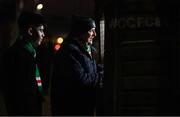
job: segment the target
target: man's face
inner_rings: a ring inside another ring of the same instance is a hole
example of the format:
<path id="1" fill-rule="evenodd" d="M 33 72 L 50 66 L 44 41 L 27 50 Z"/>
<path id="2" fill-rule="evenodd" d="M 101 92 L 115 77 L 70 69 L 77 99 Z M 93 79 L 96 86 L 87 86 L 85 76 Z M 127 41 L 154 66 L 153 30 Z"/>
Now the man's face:
<path id="1" fill-rule="evenodd" d="M 45 35 L 44 30 L 44 26 L 42 25 L 38 26 L 33 28 L 33 33 L 32 34 L 34 42 L 33 40 L 33 42 L 35 46 L 39 46 L 41 43 Z"/>
<path id="2" fill-rule="evenodd" d="M 95 28 L 90 29 L 87 33 L 86 32 L 85 41 L 89 44 L 93 44 L 93 40 L 96 35 L 96 33 Z"/>

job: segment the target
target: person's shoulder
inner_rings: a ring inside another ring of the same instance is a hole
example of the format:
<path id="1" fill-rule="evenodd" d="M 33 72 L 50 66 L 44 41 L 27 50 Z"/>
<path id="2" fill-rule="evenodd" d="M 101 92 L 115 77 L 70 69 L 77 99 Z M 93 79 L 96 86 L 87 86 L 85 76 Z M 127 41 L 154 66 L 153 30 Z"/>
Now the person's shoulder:
<path id="1" fill-rule="evenodd" d="M 74 50 L 75 51 L 79 51 L 79 49 L 77 45 L 70 43 L 69 45 L 68 43 L 68 48 L 73 51 Z"/>
<path id="2" fill-rule="evenodd" d="M 10 64 L 8 63 L 17 56 L 17 52 L 19 52 L 15 49 L 15 45 L 13 45 L 11 46 L 4 51 L 2 57 L 3 62 Z"/>
<path id="3" fill-rule="evenodd" d="M 21 49 L 21 45 L 19 40 L 17 40 L 14 44 L 7 49 L 8 52 L 19 52 L 20 49 L 21 51 L 20 47 Z"/>
<path id="4" fill-rule="evenodd" d="M 22 54 L 24 50 L 21 44 L 21 42 L 17 41 L 13 44 L 13 45 L 6 49 L 5 53 L 4 51 L 4 56 L 8 56 L 11 57 L 14 56 L 12 57 L 18 56 Z"/>
<path id="5" fill-rule="evenodd" d="M 67 38 L 67 39 L 63 44 L 64 48 L 65 48 L 71 51 L 79 51 L 79 48 L 75 40 L 76 39 L 71 38 Z"/>

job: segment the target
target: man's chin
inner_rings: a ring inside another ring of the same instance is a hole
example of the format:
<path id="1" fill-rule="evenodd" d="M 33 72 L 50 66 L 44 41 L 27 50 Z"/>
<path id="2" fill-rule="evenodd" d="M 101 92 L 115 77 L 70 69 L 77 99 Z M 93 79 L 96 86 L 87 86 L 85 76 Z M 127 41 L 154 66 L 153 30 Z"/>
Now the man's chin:
<path id="1" fill-rule="evenodd" d="M 39 40 L 38 45 L 41 45 L 42 41 L 40 41 Z"/>
<path id="2" fill-rule="evenodd" d="M 92 45 L 94 43 L 91 41 L 87 43 L 90 45 Z"/>
<path id="3" fill-rule="evenodd" d="M 38 45 L 39 47 L 41 44 L 41 42 L 39 42 Z"/>

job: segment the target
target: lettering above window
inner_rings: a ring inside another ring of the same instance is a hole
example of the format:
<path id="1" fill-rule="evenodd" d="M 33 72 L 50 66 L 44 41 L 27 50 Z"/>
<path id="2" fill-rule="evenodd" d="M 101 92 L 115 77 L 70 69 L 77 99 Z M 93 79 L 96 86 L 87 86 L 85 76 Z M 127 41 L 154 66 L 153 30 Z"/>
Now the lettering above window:
<path id="1" fill-rule="evenodd" d="M 159 28 L 161 26 L 160 17 L 156 16 L 123 16 L 121 17 L 113 18 L 110 20 L 109 27 L 111 29 L 132 29 L 147 28 Z"/>

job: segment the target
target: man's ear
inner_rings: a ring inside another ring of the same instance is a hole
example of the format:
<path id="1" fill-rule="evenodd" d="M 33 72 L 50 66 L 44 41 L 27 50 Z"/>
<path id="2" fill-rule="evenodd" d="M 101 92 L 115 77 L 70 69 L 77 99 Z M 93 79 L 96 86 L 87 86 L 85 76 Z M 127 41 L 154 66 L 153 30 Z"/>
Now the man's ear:
<path id="1" fill-rule="evenodd" d="M 28 30 L 28 34 L 32 36 L 32 30 L 33 30 L 31 26 Z"/>

